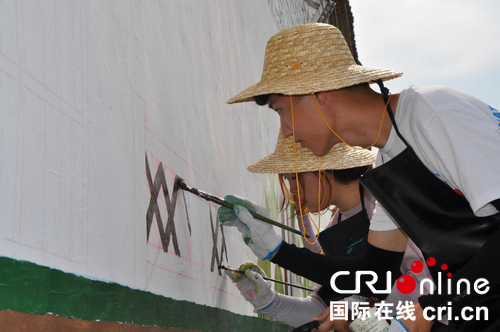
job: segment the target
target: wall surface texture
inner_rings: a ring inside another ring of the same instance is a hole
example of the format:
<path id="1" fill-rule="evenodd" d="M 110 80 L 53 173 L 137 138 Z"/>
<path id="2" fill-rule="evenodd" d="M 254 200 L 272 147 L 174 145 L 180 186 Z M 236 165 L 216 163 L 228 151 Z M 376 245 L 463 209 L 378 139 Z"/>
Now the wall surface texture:
<path id="1" fill-rule="evenodd" d="M 175 176 L 181 176 L 188 185 L 217 195 L 234 193 L 268 205 L 277 217 L 278 188 L 275 179 L 249 173 L 245 167 L 274 150 L 278 127 L 278 116 L 251 103 L 228 106 L 225 101 L 260 78 L 266 40 L 287 22 L 306 23 L 315 13 L 300 0 L 270 4 L 266 1 L 194 1 L 0 0 L 0 248 L 3 295 L 0 301 L 0 309 L 43 315 L 50 313 L 92 321 L 97 319 L 151 326 L 199 330 L 233 330 L 218 324 L 233 313 L 254 316 L 252 307 L 217 266 L 221 263 L 234 266 L 256 258 L 243 243 L 236 229 L 218 227 L 216 206 L 175 187 Z M 6 310 L 0 319 L 5 322 L 25 319 Z M 149 320 L 135 319 L 144 307 L 156 314 Z M 200 315 L 199 325 L 184 322 Z M 253 317 L 247 324 L 260 324 Z M 282 326 L 272 323 L 278 331 Z"/>

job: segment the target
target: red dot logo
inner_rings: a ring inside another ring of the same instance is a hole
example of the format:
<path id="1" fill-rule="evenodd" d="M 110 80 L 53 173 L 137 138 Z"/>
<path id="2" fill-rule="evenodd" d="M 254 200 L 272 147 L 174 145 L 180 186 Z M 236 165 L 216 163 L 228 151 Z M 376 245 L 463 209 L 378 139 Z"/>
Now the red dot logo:
<path id="1" fill-rule="evenodd" d="M 435 258 L 431 257 L 430 257 L 428 258 L 427 259 L 427 265 L 432 267 L 433 266 L 437 263 L 436 262 Z"/>
<path id="2" fill-rule="evenodd" d="M 448 272 L 447 275 L 449 277 L 453 276 L 452 275 L 452 273 Z"/>
<path id="3" fill-rule="evenodd" d="M 398 290 L 403 294 L 409 294 L 415 290 L 416 286 L 416 282 L 414 278 L 412 276 L 408 275 L 403 275 L 398 278 L 396 285 Z"/>
<path id="4" fill-rule="evenodd" d="M 420 273 L 423 269 L 423 263 L 419 261 L 414 261 L 411 265 L 411 270 L 415 273 Z"/>
<path id="5" fill-rule="evenodd" d="M 441 268 L 442 270 L 446 270 L 447 268 L 447 264 L 443 264 L 445 263 L 441 264 Z"/>

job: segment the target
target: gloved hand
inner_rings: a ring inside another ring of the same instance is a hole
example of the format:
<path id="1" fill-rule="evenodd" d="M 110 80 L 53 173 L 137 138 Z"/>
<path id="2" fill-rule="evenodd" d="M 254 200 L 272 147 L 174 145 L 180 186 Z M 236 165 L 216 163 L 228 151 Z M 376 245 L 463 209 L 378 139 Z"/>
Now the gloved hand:
<path id="1" fill-rule="evenodd" d="M 256 311 L 261 310 L 269 306 L 274 300 L 276 296 L 276 293 L 272 287 L 271 283 L 262 277 L 267 277 L 265 273 L 259 266 L 252 262 L 245 262 L 237 269 L 243 273 L 229 272 L 228 274 L 236 284 L 237 287 L 240 291 L 243 297 L 253 305 Z"/>
<path id="2" fill-rule="evenodd" d="M 219 219 L 222 224 L 228 226 L 236 226 L 242 235 L 243 240 L 252 250 L 257 257 L 264 260 L 271 258 L 281 245 L 282 239 L 274 230 L 272 225 L 260 220 L 254 218 L 249 211 L 255 212 L 263 216 L 268 217 L 268 213 L 265 208 L 258 205 L 253 202 L 237 196 L 231 195 L 227 195 L 223 198 L 228 202 L 234 205 L 233 210 L 222 206 L 218 210 Z"/>

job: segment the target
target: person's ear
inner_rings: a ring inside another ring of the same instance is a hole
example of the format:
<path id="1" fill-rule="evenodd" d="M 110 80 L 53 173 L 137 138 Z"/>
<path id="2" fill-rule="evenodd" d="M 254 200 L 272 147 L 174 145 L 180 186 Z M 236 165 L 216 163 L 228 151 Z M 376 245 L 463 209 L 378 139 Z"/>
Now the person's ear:
<path id="1" fill-rule="evenodd" d="M 318 92 L 314 93 L 315 97 L 320 105 L 324 105 L 326 102 L 328 96 L 328 92 L 326 91 L 321 91 L 323 92 Z"/>

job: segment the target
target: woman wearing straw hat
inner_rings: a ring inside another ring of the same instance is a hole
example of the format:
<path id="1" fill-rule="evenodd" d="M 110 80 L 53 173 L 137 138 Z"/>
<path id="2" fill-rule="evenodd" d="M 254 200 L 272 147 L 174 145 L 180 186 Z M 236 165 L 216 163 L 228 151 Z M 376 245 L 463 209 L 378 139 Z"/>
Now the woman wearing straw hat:
<path id="1" fill-rule="evenodd" d="M 278 141 L 274 152 L 250 166 L 248 170 L 255 173 L 278 173 L 283 194 L 282 211 L 288 207 L 290 194 L 300 199 L 301 204 L 295 205 L 299 219 L 300 229 L 310 236 L 310 241 L 303 237 L 304 246 L 313 252 L 324 251 L 327 255 L 348 256 L 360 256 L 364 250 L 364 243 L 368 232 L 369 220 L 373 212 L 375 201 L 368 193 L 365 200 L 361 201 L 359 191 L 359 176 L 367 172 L 375 162 L 376 154 L 370 151 L 355 151 L 344 145 L 337 145 L 323 160 L 323 170 L 320 183 L 319 179 L 317 158 L 309 150 L 297 147 L 298 175 L 295 179 L 294 152 L 292 141 L 279 134 Z M 264 285 L 259 285 L 259 296 L 250 299 L 243 290 L 241 294 L 254 305 L 257 313 L 263 314 L 294 327 L 310 322 L 324 310 L 329 302 L 328 294 L 322 286 L 316 285 L 312 294 L 306 298 L 285 296 Z M 334 214 L 332 219 L 326 230 L 320 233 L 317 227 L 319 239 L 315 236 L 307 211 L 314 213 L 328 208 L 333 204 L 339 208 Z M 230 225 L 235 222 L 233 210 L 219 208 L 219 218 L 223 225 Z M 247 289 L 247 284 L 253 285 L 244 278 L 240 278 L 237 285 L 240 290 Z M 357 298 L 357 302 L 365 301 L 365 297 Z M 227 196 L 224 198 L 233 201 L 234 197 Z M 290 192 L 285 184 L 288 179 Z M 252 272 L 250 279 L 255 280 Z M 296 183 L 300 183 L 298 192 Z M 267 301 L 261 302 L 262 296 Z M 264 279 L 260 284 L 267 283 Z M 301 262 L 295 262 L 299 267 Z M 347 155 L 352 157 L 348 160 Z"/>
<path id="2" fill-rule="evenodd" d="M 311 242 L 304 235 L 302 244 L 312 252 L 318 253 L 322 250 L 327 255 L 343 257 L 356 257 L 364 254 L 369 225 L 375 206 L 375 199 L 359 185 L 359 178 L 371 169 L 377 154 L 369 150 L 353 149 L 342 143 L 337 144 L 321 160 L 321 165 L 318 164 L 318 159 L 310 150 L 300 147 L 294 147 L 292 138 L 284 138 L 280 132 L 274 152 L 250 166 L 248 170 L 254 173 L 278 173 L 283 196 L 282 209 L 286 209 L 290 200 L 290 192 L 294 198 L 300 197 L 301 204 L 295 203 L 300 229 L 310 236 Z M 257 313 L 263 314 L 294 327 L 307 323 L 323 311 L 334 297 L 327 287 L 315 286 L 313 294 L 305 299 L 289 297 L 274 292 L 265 280 L 260 280 L 258 296 L 249 299 L 247 291 L 255 286 L 255 272 L 249 272 L 249 279 L 238 277 L 238 288 L 242 291 L 242 295 L 254 305 Z M 401 267 L 401 273 L 412 275 L 418 286 L 423 278 L 430 278 L 429 270 L 425 267 L 421 273 L 413 273 L 410 266 L 415 260 L 423 261 L 423 256 L 410 240 Z M 314 233 L 308 211 L 314 213 L 327 209 L 332 205 L 336 207 L 329 224 L 323 232 Z M 393 310 L 402 301 L 416 301 L 418 294 L 416 290 L 409 294 L 403 295 L 396 288 L 385 301 L 394 305 Z M 219 211 L 219 218 L 223 224 L 231 224 L 234 220 L 232 211 L 222 207 Z M 337 320 L 325 323 L 322 329 L 329 327 L 336 330 L 347 329 L 347 321 Z M 290 271 L 300 273 L 304 262 L 300 260 L 291 259 L 286 266 Z M 366 302 L 366 297 L 353 296 L 348 298 L 350 308 L 353 303 Z M 232 200 L 236 197 L 227 196 L 226 199 Z M 424 292 L 429 293 L 431 288 L 427 287 Z M 285 182 L 288 182 L 289 191 Z M 447 329 L 440 324 L 441 328 Z"/>
<path id="3" fill-rule="evenodd" d="M 487 307 L 491 316 L 500 316 L 500 265 L 490 263 L 500 260 L 500 175 L 497 168 L 500 163 L 500 111 L 468 94 L 448 87 L 412 87 L 392 96 L 381 82 L 401 76 L 400 72 L 357 65 L 340 31 L 333 26 L 322 24 L 305 24 L 286 29 L 272 37 L 267 44 L 262 77 L 259 82 L 230 99 L 228 103 L 255 101 L 260 105 L 267 104 L 280 115 L 283 135 L 308 148 L 317 156 L 325 155 L 338 141 L 365 147 L 375 146 L 380 149 L 376 169 L 364 176 L 361 182 L 375 197 L 384 210 L 378 208 L 371 225 L 368 241 L 374 248 L 401 253 L 406 246 L 407 235 L 416 243 L 426 258 L 433 258 L 439 263 L 430 268 L 435 280 L 442 281 L 447 289 L 440 294 L 421 296 L 415 307 L 416 321 L 404 321 L 410 331 L 428 331 L 433 323 L 423 315 L 439 307 L 451 306 L 453 317 L 460 316 L 464 306 Z M 470 320 L 465 319 L 450 322 L 458 331 L 483 331 L 487 329 L 500 329 L 500 321 L 485 320 L 484 315 Z M 460 279 L 468 279 L 471 283 L 480 278 L 487 279 L 491 288 L 486 295 L 474 290 L 467 294 L 458 294 L 455 286 Z M 381 87 L 382 95 L 372 90 L 368 84 L 376 82 Z M 441 273 L 440 264 L 446 264 L 448 274 Z M 390 121 L 384 121 L 386 112 Z M 273 249 L 282 252 L 286 248 Z"/>

